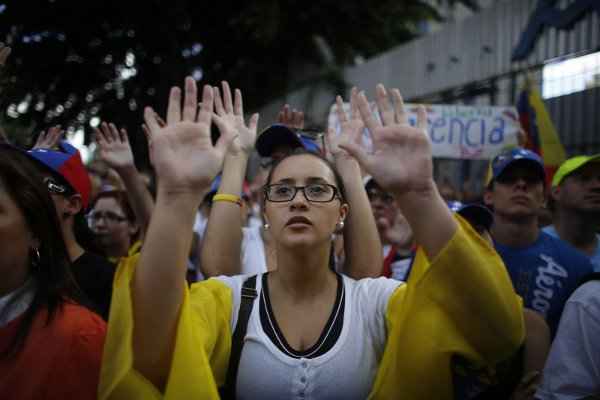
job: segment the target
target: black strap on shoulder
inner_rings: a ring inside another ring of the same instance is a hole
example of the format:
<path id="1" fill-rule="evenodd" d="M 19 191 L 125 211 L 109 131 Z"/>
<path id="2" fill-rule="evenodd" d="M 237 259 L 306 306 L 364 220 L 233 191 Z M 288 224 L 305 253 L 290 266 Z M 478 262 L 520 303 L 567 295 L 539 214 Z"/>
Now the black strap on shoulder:
<path id="1" fill-rule="evenodd" d="M 236 391 L 235 389 L 239 364 L 243 345 L 243 340 L 246 334 L 248 322 L 253 308 L 255 298 L 257 297 L 256 284 L 257 275 L 253 275 L 244 282 L 241 291 L 241 299 L 237 322 L 233 336 L 228 369 L 225 384 L 221 391 L 221 399 L 234 399 Z"/>

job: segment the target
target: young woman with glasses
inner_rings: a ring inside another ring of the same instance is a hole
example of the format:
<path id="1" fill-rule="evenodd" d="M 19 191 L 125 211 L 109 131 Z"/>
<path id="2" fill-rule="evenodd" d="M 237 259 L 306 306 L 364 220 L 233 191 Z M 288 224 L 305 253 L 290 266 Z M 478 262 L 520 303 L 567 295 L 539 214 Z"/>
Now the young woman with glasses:
<path id="1" fill-rule="evenodd" d="M 152 143 L 152 157 L 158 176 L 157 201 L 141 255 L 121 263 L 116 279 L 115 294 L 104 360 L 106 366 L 100 388 L 100 398 L 136 393 L 145 398 L 218 398 L 218 387 L 225 384 L 228 371 L 234 371 L 225 389 L 232 397 L 254 399 L 310 398 L 314 399 L 415 398 L 452 399 L 450 361 L 455 353 L 477 366 L 491 365 L 511 355 L 524 338 L 519 301 L 498 256 L 467 224 L 454 218 L 436 190 L 432 177 L 432 162 L 424 109 L 420 107 L 418 127 L 408 126 L 399 93 L 394 92 L 396 110 L 392 107 L 382 86 L 379 109 L 382 114 L 383 127 L 371 115 L 366 97 L 359 95 L 359 110 L 374 139 L 374 152 L 368 155 L 355 143 L 341 143 L 338 150 L 356 158 L 371 175 L 394 196 L 405 213 L 421 246 L 408 284 L 383 278 L 356 280 L 335 273 L 328 266 L 331 236 L 353 211 L 346 204 L 342 182 L 332 165 L 313 154 L 292 154 L 281 160 L 271 171 L 265 191 L 264 217 L 276 242 L 278 269 L 256 277 L 255 290 L 241 288 L 248 276 L 221 277 L 196 284 L 188 290 L 184 277 L 187 253 L 196 209 L 222 164 L 228 143 L 222 138 L 213 146 L 210 138 L 214 89 L 207 85 L 203 88 L 201 109 L 198 113 L 195 80 L 186 78 L 183 111 L 180 106 L 181 92 L 177 87 L 171 90 L 166 127 L 159 127 L 150 108 L 144 111 Z M 230 363 L 230 356 L 237 353 L 234 331 L 248 302 L 254 295 L 238 364 Z"/>

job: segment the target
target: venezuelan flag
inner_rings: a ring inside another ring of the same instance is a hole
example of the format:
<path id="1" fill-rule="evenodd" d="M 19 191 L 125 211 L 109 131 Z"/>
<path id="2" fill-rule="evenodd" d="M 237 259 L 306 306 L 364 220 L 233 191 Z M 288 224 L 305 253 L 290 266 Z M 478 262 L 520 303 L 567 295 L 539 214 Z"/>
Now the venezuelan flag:
<path id="1" fill-rule="evenodd" d="M 535 152 L 541 156 L 545 164 L 547 182 L 550 183 L 554 174 L 560 165 L 566 158 L 566 153 L 538 90 L 534 86 L 531 82 L 527 82 L 526 86 L 520 94 L 517 104 L 517 109 L 522 127 L 526 133 L 527 139 L 524 147 Z"/>

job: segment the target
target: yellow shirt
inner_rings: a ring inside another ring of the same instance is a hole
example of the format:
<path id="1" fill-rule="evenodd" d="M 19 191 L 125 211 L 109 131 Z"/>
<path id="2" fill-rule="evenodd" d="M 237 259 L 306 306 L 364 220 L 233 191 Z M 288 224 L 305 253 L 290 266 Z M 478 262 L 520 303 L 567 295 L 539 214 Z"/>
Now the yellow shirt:
<path id="1" fill-rule="evenodd" d="M 417 254 L 409 282 L 399 287 L 389 301 L 386 316 L 388 339 L 370 398 L 375 399 L 452 399 L 452 379 L 449 359 L 454 355 L 461 355 L 477 366 L 491 366 L 513 355 L 524 340 L 524 324 L 520 299 L 515 293 L 505 267 L 496 252 L 465 222 L 459 218 L 460 226 L 455 235 L 431 263 L 420 250 Z M 224 383 L 230 353 L 232 333 L 230 327 L 232 304 L 232 290 L 222 282 L 213 279 L 195 284 L 184 293 L 170 373 L 163 397 L 148 380 L 133 369 L 132 339 L 133 323 L 130 284 L 138 256 L 122 260 L 116 274 L 99 389 L 99 399 L 218 399 L 217 387 Z"/>

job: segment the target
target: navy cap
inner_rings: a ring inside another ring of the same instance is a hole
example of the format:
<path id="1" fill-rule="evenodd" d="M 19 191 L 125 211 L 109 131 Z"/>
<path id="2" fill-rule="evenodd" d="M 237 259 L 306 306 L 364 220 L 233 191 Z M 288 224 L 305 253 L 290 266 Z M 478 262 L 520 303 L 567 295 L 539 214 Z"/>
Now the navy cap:
<path id="1" fill-rule="evenodd" d="M 482 205 L 473 203 L 474 204 L 464 204 L 458 201 L 451 201 L 447 203 L 450 209 L 463 217 L 473 226 L 480 225 L 484 227 L 489 231 L 493 223 L 494 218 L 492 212 L 486 207 Z"/>
<path id="2" fill-rule="evenodd" d="M 260 156 L 265 157 L 270 157 L 277 146 L 288 146 L 293 149 L 302 147 L 308 151 L 319 153 L 320 149 L 314 140 L 307 137 L 283 124 L 274 124 L 265 129 L 258 137 L 256 144 L 256 149 Z"/>
<path id="3" fill-rule="evenodd" d="M 499 153 L 492 161 L 491 165 L 492 173 L 492 179 L 496 179 L 505 171 L 507 167 L 516 163 L 520 163 L 527 164 L 538 170 L 539 173 L 542 180 L 545 180 L 545 171 L 542 158 L 537 154 L 529 150 L 518 147 Z"/>

